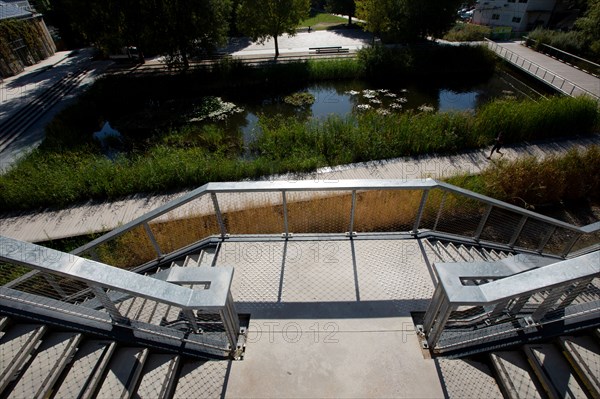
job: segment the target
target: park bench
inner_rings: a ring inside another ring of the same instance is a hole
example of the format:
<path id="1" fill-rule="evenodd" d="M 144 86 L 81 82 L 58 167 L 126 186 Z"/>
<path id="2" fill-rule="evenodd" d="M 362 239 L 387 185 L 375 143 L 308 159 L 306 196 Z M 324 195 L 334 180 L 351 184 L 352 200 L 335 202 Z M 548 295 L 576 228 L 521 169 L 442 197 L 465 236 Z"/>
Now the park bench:
<path id="1" fill-rule="evenodd" d="M 346 48 L 342 48 L 341 46 L 331 46 L 327 47 L 313 47 L 309 48 L 309 50 L 317 53 L 317 54 L 328 53 L 348 53 L 350 49 Z"/>

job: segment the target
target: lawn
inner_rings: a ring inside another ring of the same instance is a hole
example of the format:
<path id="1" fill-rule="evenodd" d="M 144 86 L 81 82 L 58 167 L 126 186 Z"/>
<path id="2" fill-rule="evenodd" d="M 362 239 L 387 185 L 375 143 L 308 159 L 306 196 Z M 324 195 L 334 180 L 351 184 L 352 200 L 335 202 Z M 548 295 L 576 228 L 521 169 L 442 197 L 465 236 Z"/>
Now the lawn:
<path id="1" fill-rule="evenodd" d="M 303 21 L 299 24 L 299 27 L 310 27 L 315 30 L 326 29 L 330 27 L 335 25 L 346 24 L 348 20 L 347 19 L 323 12 L 311 11 L 310 18 Z"/>

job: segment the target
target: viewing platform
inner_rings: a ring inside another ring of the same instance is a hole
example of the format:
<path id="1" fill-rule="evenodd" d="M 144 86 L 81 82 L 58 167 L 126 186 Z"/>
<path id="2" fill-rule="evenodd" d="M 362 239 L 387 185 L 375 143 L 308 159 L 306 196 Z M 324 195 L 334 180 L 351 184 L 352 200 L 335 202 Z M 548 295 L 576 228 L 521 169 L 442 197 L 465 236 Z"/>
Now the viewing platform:
<path id="1" fill-rule="evenodd" d="M 486 40 L 487 45 L 493 52 L 506 61 L 552 87 L 562 93 L 573 97 L 577 96 L 586 95 L 600 101 L 600 78 L 576 68 L 568 64 L 531 49 L 527 47 L 519 42 L 504 42 L 498 43 L 490 40 Z"/>
<path id="2" fill-rule="evenodd" d="M 179 197 L 67 254 L 0 235 L 0 393 L 6 397 L 165 398 L 325 398 L 388 398 L 543 397 L 550 391 L 555 397 L 597 395 L 600 355 L 597 326 L 600 322 L 600 223 L 579 227 L 430 179 L 413 180 L 374 180 L 211 183 Z"/>

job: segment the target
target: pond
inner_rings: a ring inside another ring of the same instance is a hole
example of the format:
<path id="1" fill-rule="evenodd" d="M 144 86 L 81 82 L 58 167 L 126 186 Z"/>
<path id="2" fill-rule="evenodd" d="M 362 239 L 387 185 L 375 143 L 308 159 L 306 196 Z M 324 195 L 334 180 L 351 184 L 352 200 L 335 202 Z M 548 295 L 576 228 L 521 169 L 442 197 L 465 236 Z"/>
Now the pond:
<path id="1" fill-rule="evenodd" d="M 268 116 L 295 117 L 302 120 L 315 119 L 324 119 L 332 115 L 343 117 L 369 109 L 382 113 L 401 112 L 449 112 L 453 111 L 468 112 L 476 112 L 477 108 L 492 100 L 500 98 L 513 98 L 540 97 L 539 93 L 529 85 L 509 74 L 499 70 L 489 81 L 466 87 L 449 87 L 429 86 L 423 83 L 408 84 L 401 87 L 377 87 L 364 81 L 341 81 L 312 84 L 301 89 L 280 91 L 245 93 L 231 93 L 222 96 L 224 102 L 236 106 L 236 111 L 223 120 L 216 122 L 232 133 L 239 132 L 243 135 L 244 143 L 248 145 L 260 135 L 259 119 L 261 115 Z M 284 98 L 295 92 L 308 92 L 314 96 L 314 103 L 308 105 L 296 106 L 285 103 Z"/>

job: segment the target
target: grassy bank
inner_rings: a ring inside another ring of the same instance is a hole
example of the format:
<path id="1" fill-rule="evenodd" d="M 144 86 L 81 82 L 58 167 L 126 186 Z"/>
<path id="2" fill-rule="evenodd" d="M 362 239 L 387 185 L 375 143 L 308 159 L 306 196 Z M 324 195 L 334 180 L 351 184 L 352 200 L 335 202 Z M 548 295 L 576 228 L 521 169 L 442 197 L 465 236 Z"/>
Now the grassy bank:
<path id="1" fill-rule="evenodd" d="M 382 115 L 375 112 L 303 122 L 296 119 L 262 118 L 260 122 L 263 133 L 253 145 L 254 158 L 242 158 L 239 137 L 232 137 L 214 125 L 208 125 L 175 129 L 144 142 L 130 144 L 139 147 L 127 155 L 121 155 L 112 160 L 100 154 L 97 145 L 80 143 L 70 149 L 62 147 L 62 140 L 50 141 L 23 160 L 7 174 L 0 176 L 0 208 L 4 210 L 33 209 L 40 207 L 60 207 L 77 201 L 111 199 L 142 192 L 147 193 L 194 187 L 213 181 L 229 181 L 258 178 L 270 174 L 311 171 L 318 167 L 430 153 L 448 153 L 489 145 L 500 130 L 504 131 L 507 143 L 557 136 L 596 132 L 599 112 L 595 101 L 559 97 L 538 102 L 509 100 L 499 100 L 483 107 L 477 114 L 459 113 L 402 112 Z"/>
<path id="2" fill-rule="evenodd" d="M 459 176 L 448 179 L 449 183 L 507 202 L 532 209 L 542 206 L 550 206 L 564 203 L 588 200 L 594 203 L 600 203 L 600 147 L 592 146 L 583 151 L 571 150 L 563 155 L 550 157 L 540 161 L 535 157 L 528 157 L 514 161 L 500 160 L 493 163 L 480 174 L 473 176 Z"/>

